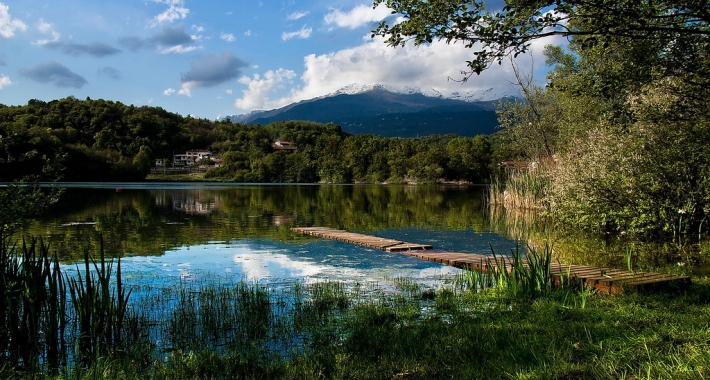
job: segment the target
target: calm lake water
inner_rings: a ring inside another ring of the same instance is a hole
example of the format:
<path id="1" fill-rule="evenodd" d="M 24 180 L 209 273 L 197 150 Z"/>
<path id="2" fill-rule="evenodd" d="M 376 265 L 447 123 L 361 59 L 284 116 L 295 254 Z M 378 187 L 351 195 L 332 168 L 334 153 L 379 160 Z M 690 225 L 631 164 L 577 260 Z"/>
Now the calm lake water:
<path id="1" fill-rule="evenodd" d="M 545 243 L 552 244 L 559 262 L 625 268 L 630 253 L 634 270 L 657 271 L 700 275 L 708 273 L 702 249 L 675 243 L 647 244 L 586 236 L 569 231 L 559 233 L 533 215 L 493 213 L 482 206 L 483 186 L 333 185 L 271 185 L 202 183 L 68 183 L 60 202 L 41 218 L 31 223 L 23 232 L 27 236 L 41 236 L 49 241 L 70 270 L 88 246 L 91 255 L 97 256 L 102 241 L 107 256 L 124 256 L 123 267 L 130 282 L 150 284 L 160 281 L 248 280 L 275 284 L 299 281 L 335 280 L 346 281 L 376 281 L 399 276 L 411 277 L 423 283 L 434 282 L 456 269 L 409 257 L 338 242 L 295 235 L 288 228 L 296 226 L 323 226 L 412 242 L 431 244 L 437 249 L 474 253 L 507 253 L 520 241 L 522 246 L 543 247 Z"/>
<path id="2" fill-rule="evenodd" d="M 498 252 L 509 252 L 516 242 L 492 231 L 482 207 L 482 187 L 468 186 L 296 185 L 270 185 L 191 183 L 76 183 L 63 185 L 67 187 L 59 203 L 40 219 L 29 226 L 23 233 L 48 239 L 70 269 L 87 246 L 95 257 L 102 241 L 107 256 L 123 256 L 124 275 L 133 284 L 147 284 L 159 281 L 249 280 L 274 284 L 327 279 L 345 281 L 378 281 L 399 276 L 411 277 L 423 283 L 434 282 L 444 275 L 454 273 L 454 268 L 405 256 L 338 242 L 295 235 L 288 228 L 296 226 L 324 226 L 413 242 L 432 244 L 435 248 L 461 252 L 490 253 L 491 246 Z"/>

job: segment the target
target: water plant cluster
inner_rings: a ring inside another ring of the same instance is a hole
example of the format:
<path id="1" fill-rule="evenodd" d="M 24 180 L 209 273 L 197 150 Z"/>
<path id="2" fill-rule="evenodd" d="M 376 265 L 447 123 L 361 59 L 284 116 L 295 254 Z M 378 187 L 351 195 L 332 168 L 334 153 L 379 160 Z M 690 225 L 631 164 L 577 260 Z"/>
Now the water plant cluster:
<path id="1" fill-rule="evenodd" d="M 122 279 L 119 258 L 115 275 L 113 271 L 113 263 L 106 260 L 101 249 L 99 261 L 90 260 L 88 249 L 84 253 L 84 275 L 79 270 L 76 277 L 67 276 L 63 272 L 56 254 L 51 254 L 49 246 L 41 239 L 23 240 L 21 244 L 11 242 L 9 238 L 0 239 L 0 313 L 4 316 L 0 320 L 0 369 L 12 369 L 24 373 L 39 373 L 58 374 L 62 368 L 72 366 L 88 368 L 99 358 L 126 349 L 122 336 L 126 307 L 131 291 L 125 288 Z"/>

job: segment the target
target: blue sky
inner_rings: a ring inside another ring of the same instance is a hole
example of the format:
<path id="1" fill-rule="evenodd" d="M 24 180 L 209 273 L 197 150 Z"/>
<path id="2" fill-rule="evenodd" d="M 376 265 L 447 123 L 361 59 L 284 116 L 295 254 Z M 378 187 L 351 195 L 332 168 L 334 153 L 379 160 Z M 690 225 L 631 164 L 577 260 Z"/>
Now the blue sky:
<path id="1" fill-rule="evenodd" d="M 461 85 L 446 78 L 459 78 L 471 53 L 460 44 L 448 45 L 440 41 L 424 46 L 389 47 L 378 38 L 372 39 L 369 32 L 383 19 L 396 20 L 384 6 L 373 10 L 371 2 L 354 0 L 266 1 L 115 0 L 110 2 L 91 0 L 0 0 L 0 103 L 7 105 L 25 105 L 29 99 L 53 100 L 69 96 L 120 101 L 127 104 L 159 106 L 176 113 L 211 119 L 258 109 L 273 109 L 298 101 L 328 94 L 350 84 L 385 84 L 435 89 L 442 92 L 487 90 L 510 92 L 512 78 L 510 63 L 497 66 Z M 544 79 L 544 59 L 539 56 L 546 41 L 536 43 L 534 60 L 527 56 L 521 58 L 521 66 L 529 68 L 533 61 L 538 81 Z"/>

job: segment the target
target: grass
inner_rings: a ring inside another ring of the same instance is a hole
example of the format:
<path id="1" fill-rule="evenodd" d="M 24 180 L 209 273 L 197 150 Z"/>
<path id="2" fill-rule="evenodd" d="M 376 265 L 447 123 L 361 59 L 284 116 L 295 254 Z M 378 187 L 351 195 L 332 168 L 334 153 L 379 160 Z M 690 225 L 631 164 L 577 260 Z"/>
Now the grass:
<path id="1" fill-rule="evenodd" d="M 120 258 L 118 258 L 116 273 L 116 284 L 115 289 L 111 284 L 113 268 L 113 262 L 107 262 L 104 256 L 103 243 L 100 247 L 100 258 L 98 262 L 90 258 L 88 247 L 84 252 L 84 263 L 85 269 L 83 277 L 77 269 L 77 277 L 67 277 L 66 282 L 70 290 L 71 304 L 75 315 L 78 328 L 77 356 L 81 365 L 88 367 L 100 357 L 111 353 L 122 348 L 122 341 L 121 337 L 127 306 L 131 291 L 126 289 L 122 281 Z M 94 271 L 90 270 L 93 263 Z"/>
<path id="2" fill-rule="evenodd" d="M 683 293 L 632 293 L 610 297 L 569 287 L 549 287 L 549 250 L 526 256 L 533 265 L 514 267 L 509 273 L 463 271 L 437 289 L 427 288 L 403 277 L 389 278 L 381 285 L 333 282 L 299 283 L 280 289 L 243 281 L 231 282 L 216 279 L 207 283 L 183 283 L 167 288 L 137 289 L 125 299 L 125 313 L 111 331 L 119 330 L 121 343 L 112 349 L 93 351 L 87 362 L 82 355 L 82 334 L 93 334 L 92 346 L 106 338 L 105 329 L 83 329 L 78 305 L 65 296 L 66 316 L 66 355 L 57 368 L 48 368 L 47 328 L 37 328 L 27 342 L 43 342 L 17 365 L 10 361 L 9 350 L 5 346 L 0 378 L 102 379 L 331 378 L 369 379 L 492 378 L 559 378 L 572 379 L 703 378 L 710 375 L 710 279 L 699 279 Z M 73 280 L 84 284 L 84 294 L 94 294 L 95 308 L 105 303 L 95 294 L 105 294 L 103 279 L 110 277 L 107 310 L 119 305 L 118 275 L 102 259 L 92 264 L 90 259 L 84 262 L 84 275 Z M 15 248 L 14 254 L 40 253 L 42 269 L 55 263 L 40 242 Z M 38 314 L 40 327 L 52 324 L 51 313 Z M 5 257 L 9 266 L 34 262 Z M 5 314 L 3 333 L 12 327 L 10 314 Z M 105 327 L 109 318 L 94 317 L 91 322 Z M 45 277 L 45 288 L 52 286 Z"/>
<path id="3" fill-rule="evenodd" d="M 328 378 L 377 379 L 406 378 L 524 378 L 611 379 L 666 378 L 701 379 L 710 375 L 710 331 L 707 327 L 709 313 L 710 282 L 704 279 L 682 294 L 650 294 L 634 293 L 616 297 L 586 294 L 586 307 L 580 307 L 581 294 L 568 289 L 556 290 L 536 299 L 503 297 L 494 290 L 458 292 L 450 288 L 439 289 L 433 302 L 410 298 L 407 302 L 421 312 L 411 314 L 406 306 L 393 301 L 353 303 L 343 313 L 334 302 L 324 315 L 309 314 L 310 326 L 319 326 L 320 339 L 313 335 L 297 352 L 286 355 L 259 345 L 251 345 L 232 350 L 205 348 L 186 351 L 177 350 L 147 362 L 117 358 L 101 358 L 93 367 L 67 373 L 66 378 L 185 379 L 212 378 Z M 292 326 L 291 334 L 307 334 L 307 327 Z M 304 289 L 304 297 L 311 297 L 310 292 Z"/>

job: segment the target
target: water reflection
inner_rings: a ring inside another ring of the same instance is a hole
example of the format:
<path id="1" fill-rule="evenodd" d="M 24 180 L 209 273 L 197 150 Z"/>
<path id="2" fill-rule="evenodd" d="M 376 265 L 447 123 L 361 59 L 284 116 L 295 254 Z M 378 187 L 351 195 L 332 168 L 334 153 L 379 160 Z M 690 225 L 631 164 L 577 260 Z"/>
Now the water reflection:
<path id="1" fill-rule="evenodd" d="M 87 245 L 96 250 L 102 237 L 108 255 L 158 255 L 179 247 L 204 244 L 210 241 L 232 241 L 246 239 L 294 240 L 294 236 L 289 231 L 289 227 L 318 225 L 369 233 L 392 229 L 417 227 L 443 231 L 454 230 L 486 230 L 486 223 L 481 208 L 481 187 L 409 186 L 262 185 L 128 184 L 98 184 L 96 188 L 84 183 L 80 186 L 68 188 L 59 203 L 43 217 L 28 226 L 24 234 L 47 237 L 64 258 L 78 257 Z"/>
<path id="2" fill-rule="evenodd" d="M 67 262 L 80 257 L 87 246 L 96 253 L 102 239 L 107 255 L 126 256 L 136 272 L 151 276 L 159 274 L 172 278 L 201 279 L 208 273 L 226 277 L 278 281 L 292 277 L 353 279 L 378 278 L 400 274 L 424 279 L 451 269 L 398 254 L 388 254 L 346 244 L 293 235 L 288 228 L 295 226 L 324 226 L 430 245 L 438 249 L 476 253 L 507 252 L 516 245 L 515 240 L 539 248 L 549 241 L 553 244 L 557 258 L 563 263 L 625 267 L 628 242 L 611 241 L 555 229 L 535 215 L 490 213 L 482 207 L 482 188 L 461 186 L 288 185 L 190 184 L 83 184 L 68 188 L 59 203 L 43 217 L 27 226 L 23 234 L 45 237 Z M 689 271 L 698 267 L 698 257 L 669 246 L 661 247 L 634 243 L 632 260 L 635 269 L 657 271 Z"/>
<path id="3" fill-rule="evenodd" d="M 507 251 L 515 243 L 488 230 L 481 208 L 481 187 L 415 186 L 387 186 L 171 184 L 77 184 L 67 189 L 59 204 L 25 230 L 25 234 L 46 236 L 68 263 L 80 256 L 86 246 L 96 253 L 101 240 L 108 255 L 123 256 L 124 275 L 131 284 L 152 287 L 188 281 L 239 281 L 243 279 L 276 284 L 291 283 L 296 279 L 304 281 L 338 280 L 348 282 L 379 282 L 388 277 L 408 276 L 424 283 L 435 283 L 442 275 L 453 273 L 453 268 L 398 254 L 387 253 L 348 244 L 294 235 L 289 227 L 320 225 L 434 245 L 438 248 L 480 253 L 489 251 L 488 244 L 492 242 L 496 249 Z"/>
<path id="4" fill-rule="evenodd" d="M 239 270 L 245 277 L 253 279 L 282 278 L 291 278 L 312 277 L 324 272 L 326 267 L 318 265 L 312 262 L 295 260 L 283 252 L 282 253 L 266 251 L 264 252 L 248 252 L 236 253 L 233 257 L 233 262 L 240 266 Z"/>
<path id="5" fill-rule="evenodd" d="M 122 260 L 123 275 L 132 286 L 143 285 L 150 288 L 183 282 L 203 283 L 208 282 L 218 282 L 231 283 L 243 280 L 273 285 L 290 284 L 295 280 L 306 282 L 334 280 L 350 283 L 379 282 L 386 278 L 404 276 L 415 279 L 424 284 L 433 284 L 445 276 L 455 272 L 454 268 L 398 254 L 391 254 L 338 242 L 314 241 L 296 245 L 267 242 L 241 242 L 203 244 L 171 250 L 160 256 L 132 256 Z M 68 271 L 73 272 L 75 267 L 71 264 Z"/>

